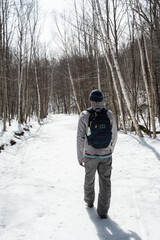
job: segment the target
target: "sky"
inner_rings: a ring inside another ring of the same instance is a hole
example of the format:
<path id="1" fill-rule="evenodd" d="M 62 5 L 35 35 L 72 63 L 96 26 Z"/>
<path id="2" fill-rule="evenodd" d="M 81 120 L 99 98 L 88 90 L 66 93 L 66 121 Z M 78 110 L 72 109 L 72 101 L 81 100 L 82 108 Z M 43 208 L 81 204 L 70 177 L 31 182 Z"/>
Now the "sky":
<path id="1" fill-rule="evenodd" d="M 55 45 L 54 40 L 54 28 L 55 28 L 53 20 L 53 12 L 57 14 L 59 14 L 67 11 L 70 7 L 73 0 L 40 0 L 38 1 L 39 5 L 41 18 L 41 38 L 40 36 L 41 42 L 42 42 L 48 43 L 46 44 L 50 46 L 52 45 Z"/>
<path id="2" fill-rule="evenodd" d="M 48 13 L 48 14 L 52 12 L 54 10 L 58 11 L 59 12 L 63 10 L 63 9 L 67 7 L 67 3 L 71 1 L 69 0 L 40 0 L 38 1 L 40 8 L 42 8 L 43 11 Z"/>

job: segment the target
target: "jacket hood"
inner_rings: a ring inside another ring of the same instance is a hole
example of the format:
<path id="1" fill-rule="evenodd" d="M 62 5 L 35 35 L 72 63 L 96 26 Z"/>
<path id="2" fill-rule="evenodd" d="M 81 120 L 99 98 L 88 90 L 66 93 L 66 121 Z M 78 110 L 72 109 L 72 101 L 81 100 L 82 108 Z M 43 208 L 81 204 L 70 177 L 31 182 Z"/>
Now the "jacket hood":
<path id="1" fill-rule="evenodd" d="M 99 104 L 95 103 L 90 106 L 94 109 L 92 110 L 94 110 L 98 112 L 100 112 L 103 107 L 102 104 Z"/>

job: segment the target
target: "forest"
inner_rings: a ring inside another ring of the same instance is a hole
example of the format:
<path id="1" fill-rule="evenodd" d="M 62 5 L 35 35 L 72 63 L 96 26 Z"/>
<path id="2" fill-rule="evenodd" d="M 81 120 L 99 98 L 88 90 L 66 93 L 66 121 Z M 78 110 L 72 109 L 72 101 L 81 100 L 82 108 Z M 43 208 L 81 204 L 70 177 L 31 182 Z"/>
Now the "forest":
<path id="1" fill-rule="evenodd" d="M 3 131 L 6 131 L 6 127 L 7 121 L 11 126 L 12 120 L 16 118 L 19 124 L 27 123 L 32 116 L 36 116 L 38 122 L 47 117 L 48 113 L 80 114 L 80 112 L 90 106 L 89 97 L 89 93 L 94 89 L 100 89 L 104 94 L 104 106 L 113 111 L 116 118 L 117 127 L 125 133 L 129 131 L 135 131 L 139 137 L 143 137 L 143 131 L 155 139 L 158 132 L 157 127 L 160 123 L 160 4 L 160 0 L 83 0 L 79 1 L 73 0 L 73 5 L 70 13 L 65 11 L 64 14 L 58 15 L 53 12 L 54 44 L 58 46 L 60 54 L 57 56 L 52 49 L 47 49 L 46 45 L 41 43 L 40 38 L 41 31 L 40 16 L 38 1 L 34 0 L 0 0 L 0 119 L 3 123 Z"/>

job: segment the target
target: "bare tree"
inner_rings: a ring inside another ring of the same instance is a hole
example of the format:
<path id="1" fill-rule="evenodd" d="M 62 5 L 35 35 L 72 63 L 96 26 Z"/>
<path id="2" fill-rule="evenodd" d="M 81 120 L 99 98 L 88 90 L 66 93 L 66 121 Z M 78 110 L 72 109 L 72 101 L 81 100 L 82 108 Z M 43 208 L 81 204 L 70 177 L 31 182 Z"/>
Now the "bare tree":
<path id="1" fill-rule="evenodd" d="M 6 1 L 2 0 L 1 4 L 0 5 L 1 9 L 0 10 L 0 45 L 1 63 L 1 71 L 2 85 L 3 107 L 3 131 L 6 131 L 7 112 L 8 105 L 7 94 L 7 78 L 6 74 L 7 58 L 6 60 L 7 52 L 7 43 L 8 45 L 7 38 L 7 34 L 8 16 L 8 1 Z"/>
<path id="2" fill-rule="evenodd" d="M 144 32 L 144 31 L 141 19 L 139 5 L 137 1 L 138 0 L 136 0 L 138 9 L 138 14 L 141 26 L 142 36 L 143 36 L 145 52 L 148 66 L 150 74 L 151 79 L 152 93 L 151 98 L 150 96 L 150 92 L 148 83 L 147 79 L 147 75 L 145 67 L 145 63 L 144 54 L 142 48 L 140 39 L 140 35 L 138 29 L 137 23 L 135 18 L 133 6 L 131 0 L 130 1 L 130 5 L 132 10 L 134 22 L 136 28 L 138 44 L 140 53 L 141 65 L 142 66 L 143 78 L 145 85 L 147 96 L 149 107 L 150 116 L 152 125 L 154 138 L 156 137 L 155 117 L 154 104 L 153 106 L 154 101 L 153 88 L 153 80 L 150 68 L 150 66 L 148 54 L 146 39 Z"/>
<path id="3" fill-rule="evenodd" d="M 140 129 L 137 121 L 134 115 L 134 112 L 129 98 L 128 94 L 123 77 L 121 73 L 117 58 L 117 56 L 116 55 L 110 39 L 109 40 L 108 36 L 104 19 L 103 18 L 99 2 L 99 0 L 96 0 L 97 12 L 97 13 L 99 16 L 105 36 L 105 38 L 109 47 L 115 66 L 116 70 L 119 80 L 124 97 L 125 100 L 128 108 L 128 110 L 130 114 L 135 127 L 137 133 L 139 137 L 143 137 L 142 133 Z"/>
<path id="4" fill-rule="evenodd" d="M 122 123 L 122 127 L 124 131 L 125 135 L 127 133 L 125 125 L 125 118 L 123 108 L 121 92 L 121 89 L 118 89 L 118 83 L 114 69 L 113 65 L 111 61 L 111 53 L 109 48 L 107 44 L 105 47 L 105 38 L 103 41 L 104 50 L 107 61 L 111 72 L 112 77 L 111 81 L 113 81 L 113 85 L 112 83 L 110 84 L 114 86 L 114 88 L 116 93 L 116 97 L 117 97 L 120 114 L 120 119 Z M 116 54 L 118 59 L 118 33 L 116 21 L 116 14 L 117 2 L 114 1 L 112 2 L 113 6 L 113 12 L 114 20 L 113 22 L 114 30 L 111 30 L 115 44 Z M 109 11 L 110 13 L 109 6 L 109 2 L 110 1 L 106 0 L 106 8 L 107 22 L 106 26 L 107 28 L 108 40 L 110 37 L 110 18 Z M 101 36 L 103 36 L 103 34 L 101 31 Z M 105 50 L 106 48 L 107 50 L 107 51 Z M 118 126 L 118 121 L 117 124 Z"/>
<path id="5" fill-rule="evenodd" d="M 69 59 L 69 49 L 67 45 L 67 39 L 66 28 L 64 34 L 64 36 L 62 33 L 59 27 L 57 22 L 56 21 L 56 25 L 59 33 L 63 48 L 63 50 L 66 56 L 67 61 L 67 65 L 69 76 L 69 77 L 71 84 L 73 92 L 73 93 L 75 100 L 76 105 L 79 113 L 81 112 L 80 104 L 79 104 L 77 95 L 74 81 L 71 70 Z"/>
<path id="6" fill-rule="evenodd" d="M 95 10 L 95 6 L 93 2 L 92 3 L 92 9 L 93 21 L 94 37 L 94 48 L 96 61 L 97 75 L 98 89 L 101 90 L 101 82 L 100 73 L 99 58 L 98 40 L 98 29 L 99 29 L 98 25 L 98 21 L 97 16 Z"/>

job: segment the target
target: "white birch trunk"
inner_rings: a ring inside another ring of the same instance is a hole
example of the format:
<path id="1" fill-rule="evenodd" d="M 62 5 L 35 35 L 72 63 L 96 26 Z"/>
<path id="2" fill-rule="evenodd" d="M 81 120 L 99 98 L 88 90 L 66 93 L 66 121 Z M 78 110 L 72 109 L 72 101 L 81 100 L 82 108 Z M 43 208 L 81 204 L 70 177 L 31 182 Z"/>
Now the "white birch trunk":
<path id="1" fill-rule="evenodd" d="M 118 102 L 120 113 L 121 118 L 122 122 L 122 126 L 125 134 L 127 134 L 126 128 L 125 125 L 125 121 L 123 112 L 122 103 L 120 98 L 120 94 L 118 90 L 117 84 L 114 71 L 113 67 L 107 54 L 106 52 L 105 56 L 111 72 L 112 77 L 115 90 Z"/>
<path id="2" fill-rule="evenodd" d="M 98 43 L 97 38 L 97 20 L 98 20 L 96 16 L 95 7 L 95 5 L 92 1 L 92 11 L 93 19 L 94 35 L 94 48 L 96 61 L 97 73 L 97 78 L 98 88 L 101 92 L 101 83 L 100 74 L 99 59 Z"/>
<path id="3" fill-rule="evenodd" d="M 4 8 L 2 6 L 2 21 L 1 18 L 1 14 L 0 17 L 0 55 L 1 53 L 0 60 L 1 75 L 2 85 L 2 89 L 3 107 L 3 131 L 6 131 L 6 127 L 7 113 L 7 86 L 6 71 L 5 54 L 5 22 L 4 18 L 5 18 Z"/>
<path id="4" fill-rule="evenodd" d="M 22 122 L 20 120 L 20 114 L 21 108 L 20 110 L 21 106 L 21 91 L 22 81 L 23 71 L 23 67 L 21 66 L 21 62 L 20 64 L 19 68 L 18 72 L 19 70 L 18 79 L 18 114 L 17 119 L 18 117 L 18 123 Z"/>
<path id="5" fill-rule="evenodd" d="M 105 38 L 108 44 L 114 63 L 119 80 L 124 97 L 125 100 L 127 105 L 128 109 L 129 112 L 135 127 L 137 133 L 139 137 L 143 137 L 142 133 L 140 129 L 137 121 L 134 115 L 134 112 L 132 107 L 130 101 L 127 90 L 126 89 L 125 83 L 122 76 L 118 62 L 117 57 L 115 53 L 111 42 L 108 36 L 104 20 L 102 15 L 100 6 L 99 1 L 100 0 L 96 0 L 96 2 L 98 10 L 98 14 L 100 18 L 101 23 L 105 34 Z"/>
<path id="6" fill-rule="evenodd" d="M 140 53 L 141 64 L 142 66 L 143 77 L 147 94 L 148 102 L 149 106 L 149 110 L 151 121 L 153 133 L 153 137 L 156 138 L 156 133 L 155 116 L 155 112 L 154 108 L 155 98 L 154 83 L 153 76 L 151 70 L 150 64 L 147 47 L 146 38 L 144 32 L 144 31 L 140 14 L 140 9 L 138 1 L 136 0 L 138 9 L 138 14 L 140 22 L 141 29 L 144 41 L 145 54 L 146 56 L 147 64 L 149 72 L 151 83 L 151 97 L 150 94 L 149 87 L 147 79 L 147 76 L 145 68 L 145 63 L 142 47 L 140 42 L 140 38 L 136 21 L 135 22 L 135 17 L 134 20 L 135 24 L 137 33 L 139 49 Z M 132 10 L 133 12 L 133 7 Z M 134 11 L 133 14 L 134 16 Z"/>
<path id="7" fill-rule="evenodd" d="M 74 96 L 77 108 L 79 113 L 81 113 L 81 111 L 80 106 L 78 101 L 76 92 L 74 84 L 74 81 L 72 76 L 69 62 L 67 62 L 68 69 L 70 81 L 71 81 L 71 84 Z"/>
<path id="8" fill-rule="evenodd" d="M 100 72 L 99 62 L 98 55 L 98 50 L 96 50 L 96 58 L 97 72 L 97 76 L 98 84 L 98 88 L 101 92 L 101 85 Z"/>
<path id="9" fill-rule="evenodd" d="M 38 103 L 38 116 L 37 114 L 38 119 L 38 123 L 40 123 L 40 115 L 41 111 L 40 98 L 40 93 L 38 81 L 37 72 L 37 68 L 35 64 L 35 79 L 37 91 Z"/>
<path id="10" fill-rule="evenodd" d="M 66 32 L 64 37 L 61 32 L 57 23 L 56 24 L 57 28 L 60 35 L 64 50 L 65 53 L 67 58 L 67 64 L 69 76 L 73 92 L 73 93 L 75 100 L 75 101 L 78 111 L 79 114 L 81 111 L 77 96 L 76 89 L 75 90 L 74 80 L 72 76 L 71 70 L 68 58 L 69 58 L 69 56 L 67 48 L 66 37 Z"/>

